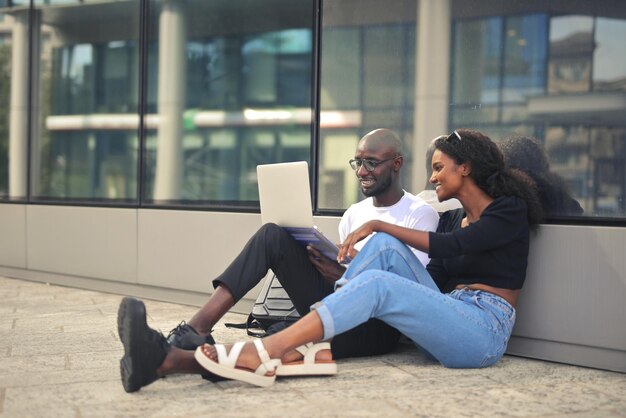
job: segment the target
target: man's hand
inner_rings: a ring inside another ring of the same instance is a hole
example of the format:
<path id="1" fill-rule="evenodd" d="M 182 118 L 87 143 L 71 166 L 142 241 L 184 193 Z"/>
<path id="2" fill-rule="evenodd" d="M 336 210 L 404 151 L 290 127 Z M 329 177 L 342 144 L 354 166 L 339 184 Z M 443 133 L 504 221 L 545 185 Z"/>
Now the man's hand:
<path id="1" fill-rule="evenodd" d="M 308 257 L 313 266 L 328 280 L 332 282 L 336 282 L 341 277 L 345 270 L 345 268 L 336 261 L 329 258 L 320 252 L 314 247 L 308 244 L 306 248 L 307 249 Z"/>

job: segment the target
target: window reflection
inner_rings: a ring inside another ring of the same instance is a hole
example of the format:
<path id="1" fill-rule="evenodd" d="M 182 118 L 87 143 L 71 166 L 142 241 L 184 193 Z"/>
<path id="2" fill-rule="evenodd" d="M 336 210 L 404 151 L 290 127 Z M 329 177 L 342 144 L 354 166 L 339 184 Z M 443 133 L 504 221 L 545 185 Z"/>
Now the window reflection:
<path id="1" fill-rule="evenodd" d="M 619 40 L 626 34 L 625 19 L 606 18 L 583 15 L 554 13 L 507 16 L 467 16 L 455 23 L 453 74 L 453 101 L 455 105 L 451 114 L 453 127 L 470 126 L 481 129 L 494 138 L 505 138 L 515 135 L 533 136 L 544 144 L 550 158 L 552 170 L 566 181 L 574 197 L 583 208 L 586 216 L 623 216 L 626 179 L 624 174 L 625 158 L 623 131 L 626 108 L 623 97 L 612 94 L 623 90 L 626 73 L 624 64 L 626 54 Z M 625 15 L 626 7 L 614 9 L 615 14 Z M 490 56 L 488 45 L 498 45 Z M 500 34 L 498 27 L 505 28 Z"/>
<path id="2" fill-rule="evenodd" d="M 485 19 L 459 22 L 455 28 L 454 60 L 453 81 L 453 102 L 463 107 L 467 106 L 472 107 L 478 105 L 485 106 L 499 101 L 500 71 L 502 48 L 502 26 L 500 18 L 489 18 Z"/>
<path id="3" fill-rule="evenodd" d="M 559 2 L 543 7 L 541 2 L 477 0 L 436 2 L 407 0 L 323 0 L 319 52 L 313 31 L 316 2 L 285 0 L 232 1 L 114 0 L 0 0 L 0 198 L 22 201 L 48 199 L 97 203 L 206 205 L 213 207 L 257 206 L 255 166 L 261 163 L 311 159 L 312 148 L 317 154 L 318 209 L 340 211 L 360 198 L 354 175 L 347 163 L 359 138 L 373 128 L 393 128 L 405 141 L 408 155 L 402 185 L 417 194 L 425 182 L 422 157 L 431 138 L 457 127 L 478 128 L 497 140 L 518 134 L 539 139 L 550 157 L 550 168 L 566 181 L 587 217 L 626 217 L 626 137 L 626 54 L 621 41 L 626 38 L 626 4 L 605 0 L 590 2 Z M 319 96 L 319 109 L 312 108 Z"/>
<path id="4" fill-rule="evenodd" d="M 42 18 L 38 36 L 33 47 L 40 51 L 37 71 L 34 76 L 41 86 L 37 100 L 40 125 L 33 131 L 40 136 L 33 142 L 32 179 L 32 196 L 37 199 L 107 200 L 133 203 L 137 197 L 138 138 L 139 118 L 137 114 L 139 87 L 138 77 L 139 65 L 138 45 L 139 25 L 138 8 L 135 2 L 101 2 L 91 5 L 80 2 L 63 1 L 59 2 L 45 2 L 37 12 Z"/>
<path id="5" fill-rule="evenodd" d="M 415 1 L 405 0 L 395 0 L 384 2 L 373 0 L 325 2 L 323 7 L 320 89 L 320 156 L 318 206 L 323 209 L 342 209 L 357 201 L 359 193 L 355 176 L 347 162 L 354 155 L 356 144 L 361 136 L 373 129 L 383 127 L 392 129 L 406 140 L 407 149 L 411 148 L 413 134 L 415 70 L 415 37 L 417 10 Z M 412 160 L 407 158 L 404 173 L 406 177 L 403 184 L 409 190 L 414 180 L 410 175 Z"/>
<path id="6" fill-rule="evenodd" d="M 546 15 L 531 15 L 506 19 L 504 53 L 505 51 L 505 61 L 503 71 L 503 88 L 502 101 L 506 103 L 517 102 L 524 102 L 527 96 L 540 94 L 544 92 L 546 82 L 545 69 L 547 58 L 547 46 L 546 39 L 548 27 L 548 20 Z"/>
<path id="7" fill-rule="evenodd" d="M 626 90 L 626 55 L 624 52 L 624 46 L 623 39 L 626 39 L 626 21 L 617 19 L 599 18 L 596 21 L 596 27 L 595 46 L 593 61 L 593 82 L 595 91 L 622 91 Z"/>
<path id="8" fill-rule="evenodd" d="M 256 180 L 256 164 L 310 159 L 312 113 L 311 109 L 312 61 L 312 2 L 275 1 L 246 3 L 245 13 L 241 13 L 236 4 L 205 2 L 184 2 L 155 1 L 151 3 L 151 35 L 148 61 L 147 130 L 144 198 L 149 202 L 178 202 L 250 205 L 258 199 Z M 273 13 L 267 13 L 270 2 Z"/>
<path id="9" fill-rule="evenodd" d="M 2 93 L 0 111 L 0 195 L 13 200 L 26 200 L 28 191 L 27 178 L 28 127 L 28 98 L 29 86 L 27 77 L 29 60 L 28 53 L 29 31 L 29 22 L 38 20 L 36 16 L 32 16 L 25 7 L 14 13 L 6 13 L 0 27 L 5 40 L 0 47 L 0 76 L 2 80 L 0 87 Z"/>
<path id="10" fill-rule="evenodd" d="M 593 18 L 582 16 L 566 16 L 552 18 L 550 24 L 550 47 L 548 89 L 550 94 L 561 93 L 585 92 L 590 90 L 591 82 L 593 48 Z"/>
<path id="11" fill-rule="evenodd" d="M 151 201 L 185 201 L 190 202 L 225 201 L 232 202 L 257 200 L 254 172 L 256 164 L 287 160 L 308 160 L 311 146 L 312 2 L 264 1 L 240 11 L 241 4 L 227 3 L 155 1 L 149 6 L 152 12 L 151 33 L 146 46 L 147 78 L 141 75 L 142 50 L 139 44 L 139 1 L 49 1 L 36 1 L 35 18 L 31 20 L 25 7 L 10 13 L 21 18 L 21 32 L 11 29 L 13 44 L 20 41 L 21 61 L 28 63 L 29 29 L 33 33 L 30 47 L 36 56 L 32 79 L 34 111 L 29 113 L 26 105 L 12 106 L 20 111 L 19 122 L 0 129 L 10 130 L 20 148 L 19 174 L 11 176 L 24 184 L 8 193 L 8 135 L 0 137 L 0 193 L 18 197 L 26 197 L 26 147 L 29 131 L 32 139 L 31 196 L 35 199 L 59 199 L 136 202 L 140 153 L 140 92 L 145 92 L 144 111 L 145 144 L 143 197 Z M 26 88 L 14 95 L 27 102 L 28 70 L 17 71 L 14 64 L 13 74 Z M 7 45 L 0 52 L 6 60 L 10 53 Z M 9 101 L 9 93 L 0 95 L 0 100 Z"/>
<path id="12" fill-rule="evenodd" d="M 9 120 L 11 75 L 11 63 L 12 49 L 9 41 L 12 27 L 12 17 L 0 13 L 0 198 L 5 198 L 9 196 L 9 127 Z"/>

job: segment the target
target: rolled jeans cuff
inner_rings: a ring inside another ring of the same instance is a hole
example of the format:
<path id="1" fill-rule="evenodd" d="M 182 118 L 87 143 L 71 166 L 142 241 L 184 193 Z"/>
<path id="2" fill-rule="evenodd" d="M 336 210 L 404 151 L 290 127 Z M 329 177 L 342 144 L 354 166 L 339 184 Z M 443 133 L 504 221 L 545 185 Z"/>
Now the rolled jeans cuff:
<path id="1" fill-rule="evenodd" d="M 316 310 L 322 323 L 323 329 L 323 340 L 327 340 L 335 336 L 335 332 L 334 321 L 332 316 L 327 306 L 321 302 L 317 302 L 317 303 L 311 306 L 311 310 Z"/>

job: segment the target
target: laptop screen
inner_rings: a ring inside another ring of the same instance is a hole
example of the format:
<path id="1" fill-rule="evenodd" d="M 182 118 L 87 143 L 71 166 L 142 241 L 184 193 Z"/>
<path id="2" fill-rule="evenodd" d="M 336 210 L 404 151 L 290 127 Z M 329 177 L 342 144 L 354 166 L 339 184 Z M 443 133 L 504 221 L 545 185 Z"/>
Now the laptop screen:
<path id="1" fill-rule="evenodd" d="M 294 162 L 257 165 L 257 174 L 262 224 L 272 222 L 284 227 L 298 227 L 309 228 L 314 226 L 310 189 L 308 163 L 304 161 Z"/>

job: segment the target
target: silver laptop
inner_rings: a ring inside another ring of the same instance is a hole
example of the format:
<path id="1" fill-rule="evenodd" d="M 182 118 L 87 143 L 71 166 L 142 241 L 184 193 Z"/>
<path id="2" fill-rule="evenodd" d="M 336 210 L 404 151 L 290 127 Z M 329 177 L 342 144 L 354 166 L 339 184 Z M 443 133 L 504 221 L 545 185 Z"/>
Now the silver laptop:
<path id="1" fill-rule="evenodd" d="M 337 246 L 320 232 L 314 225 L 310 188 L 308 164 L 304 161 L 294 162 L 257 165 L 257 176 L 262 224 L 273 222 L 285 228 L 298 242 L 305 246 L 310 244 L 328 257 L 334 260 L 338 252 Z"/>
<path id="2" fill-rule="evenodd" d="M 261 165 L 257 165 L 257 175 L 262 224 L 272 222 L 284 227 L 297 227 L 310 228 L 314 226 L 310 189 L 308 163 L 304 161 Z"/>

